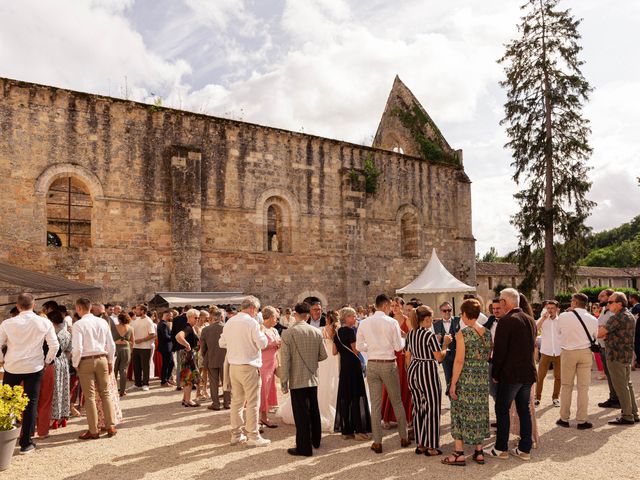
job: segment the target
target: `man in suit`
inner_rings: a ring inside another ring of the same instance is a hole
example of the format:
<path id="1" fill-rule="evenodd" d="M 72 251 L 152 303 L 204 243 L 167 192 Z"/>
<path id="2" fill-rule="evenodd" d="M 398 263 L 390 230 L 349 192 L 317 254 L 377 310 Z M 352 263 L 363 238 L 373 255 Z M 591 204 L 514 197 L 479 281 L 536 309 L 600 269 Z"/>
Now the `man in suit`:
<path id="1" fill-rule="evenodd" d="M 326 325 L 326 319 L 324 315 L 323 316 L 323 311 L 322 306 L 320 301 L 315 301 L 310 304 L 310 308 L 309 317 L 307 323 L 319 329 Z"/>
<path id="2" fill-rule="evenodd" d="M 158 347 L 158 351 L 162 357 L 162 368 L 160 374 L 161 386 L 165 386 L 172 385 L 171 376 L 174 367 L 173 352 L 173 342 L 171 334 L 172 322 L 172 311 L 168 310 L 163 313 L 162 319 L 159 322 L 157 327 Z"/>
<path id="3" fill-rule="evenodd" d="M 217 411 L 220 410 L 219 387 L 220 380 L 223 378 L 226 349 L 219 346 L 219 339 L 224 327 L 223 319 L 221 310 L 215 310 L 211 315 L 211 324 L 202 330 L 200 339 L 201 345 L 200 353 L 204 361 L 204 365 L 207 369 L 210 383 L 210 391 L 212 402 L 208 409 Z M 231 392 L 225 390 L 223 393 L 223 403 L 224 409 L 230 409 Z"/>
<path id="4" fill-rule="evenodd" d="M 509 287 L 500 292 L 501 311 L 506 312 L 500 320 L 496 329 L 492 362 L 492 381 L 498 384 L 495 406 L 497 425 L 497 435 L 495 445 L 489 452 L 490 456 L 505 459 L 509 458 L 508 444 L 510 425 L 510 407 L 514 399 L 520 422 L 520 440 L 517 448 L 511 450 L 511 454 L 523 460 L 529 460 L 532 443 L 532 424 L 529 404 L 532 384 L 536 382 L 537 374 L 534 359 L 534 351 L 537 332 L 535 321 L 519 308 L 520 296 L 517 290 Z"/>
<path id="5" fill-rule="evenodd" d="M 319 448 L 321 439 L 321 420 L 317 397 L 318 375 L 318 363 L 328 357 L 324 346 L 321 332 L 307 323 L 310 312 L 310 306 L 306 303 L 300 303 L 295 306 L 295 321 L 287 330 L 283 332 L 280 356 L 281 366 L 281 379 L 282 390 L 285 394 L 291 389 L 291 400 L 296 429 L 296 447 L 288 449 L 288 454 L 296 456 L 312 456 L 312 447 Z"/>
<path id="6" fill-rule="evenodd" d="M 440 344 L 443 344 L 446 335 L 451 336 L 451 342 L 449 345 L 447 353 L 442 363 L 443 368 L 447 385 L 446 391 L 446 395 L 449 396 L 449 391 L 453 369 L 453 365 L 456 352 L 456 343 L 455 338 L 456 334 L 460 329 L 460 318 L 452 315 L 452 305 L 448 302 L 443 302 L 439 307 L 442 315 L 442 319 L 433 323 L 434 333 L 438 336 Z"/>

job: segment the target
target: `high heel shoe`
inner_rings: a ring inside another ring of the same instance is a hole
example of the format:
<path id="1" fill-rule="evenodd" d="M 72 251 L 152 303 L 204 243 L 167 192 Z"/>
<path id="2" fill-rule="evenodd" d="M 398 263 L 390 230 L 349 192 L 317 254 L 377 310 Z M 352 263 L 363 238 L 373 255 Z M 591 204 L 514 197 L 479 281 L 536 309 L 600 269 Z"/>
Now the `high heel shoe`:
<path id="1" fill-rule="evenodd" d="M 59 428 L 59 425 L 58 420 L 53 420 L 52 425 L 51 423 L 50 429 L 54 430 Z"/>
<path id="2" fill-rule="evenodd" d="M 63 428 L 67 426 L 67 419 L 65 418 L 64 417 L 61 421 L 61 427 Z"/>

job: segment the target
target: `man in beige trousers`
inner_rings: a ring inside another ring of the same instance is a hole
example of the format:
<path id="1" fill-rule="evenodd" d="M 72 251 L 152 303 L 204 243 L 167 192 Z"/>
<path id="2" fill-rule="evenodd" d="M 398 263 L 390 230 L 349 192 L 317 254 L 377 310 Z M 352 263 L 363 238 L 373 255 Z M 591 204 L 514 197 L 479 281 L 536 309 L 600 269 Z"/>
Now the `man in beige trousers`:
<path id="1" fill-rule="evenodd" d="M 96 390 L 102 401 L 107 433 L 109 437 L 116 435 L 114 407 L 108 390 L 109 378 L 112 372 L 115 352 L 115 345 L 106 320 L 97 317 L 91 314 L 91 301 L 86 298 L 79 298 L 76 302 L 76 311 L 81 318 L 72 327 L 72 363 L 77 371 L 82 390 L 85 396 L 85 404 L 88 428 L 79 438 L 83 440 L 95 439 L 99 438 L 98 415 L 95 400 Z"/>
<path id="2" fill-rule="evenodd" d="M 592 424 L 587 421 L 588 415 L 588 394 L 591 378 L 592 354 L 590 346 L 596 340 L 598 320 L 585 310 L 588 300 L 586 295 L 578 293 L 572 296 L 571 306 L 570 310 L 562 313 L 557 319 L 559 336 L 561 348 L 561 376 L 560 417 L 555 424 L 567 428 L 569 427 L 574 379 L 577 379 L 577 407 L 576 414 L 577 428 L 583 430 L 592 428 Z M 584 328 L 580 321 L 584 322 Z"/>
<path id="3" fill-rule="evenodd" d="M 260 331 L 258 322 L 255 318 L 260 308 L 260 303 L 257 297 L 249 296 L 241 303 L 241 312 L 234 316 L 225 324 L 219 340 L 219 348 L 227 348 L 227 360 L 229 364 L 229 375 L 231 387 L 231 403 L 230 418 L 232 431 L 230 444 L 246 443 L 249 447 L 262 447 L 270 444 L 270 440 L 261 437 L 258 425 L 258 415 L 261 383 L 260 370 L 262 363 L 262 357 L 261 350 L 267 346 L 268 341 L 266 335 Z M 242 410 L 246 409 L 246 422 Z"/>

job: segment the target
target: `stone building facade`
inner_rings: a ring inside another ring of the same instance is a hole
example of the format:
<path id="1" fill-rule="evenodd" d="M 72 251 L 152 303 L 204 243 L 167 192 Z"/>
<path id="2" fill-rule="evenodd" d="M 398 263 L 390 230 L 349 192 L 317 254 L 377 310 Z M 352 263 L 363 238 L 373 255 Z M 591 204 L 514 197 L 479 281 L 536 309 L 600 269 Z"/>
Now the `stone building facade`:
<path id="1" fill-rule="evenodd" d="M 378 131 L 376 148 L 258 125 L 0 78 L 0 261 L 103 287 L 103 299 L 128 303 L 151 298 L 156 291 L 238 291 L 259 296 L 264 303 L 289 304 L 307 296 L 315 295 L 330 305 L 370 301 L 377 292 L 391 292 L 412 280 L 425 265 L 433 246 L 447 268 L 464 282 L 475 284 L 475 250 L 471 227 L 470 182 L 463 170 L 461 152 L 452 151 L 436 128 L 423 129 L 457 164 L 426 159 L 412 146 L 417 133 L 394 122 L 398 105 L 418 102 L 397 77 Z M 379 173 L 372 193 L 369 183 Z"/>
<path id="2" fill-rule="evenodd" d="M 571 285 L 563 285 L 559 279 L 556 283 L 556 292 L 577 292 L 585 287 L 621 288 L 638 288 L 640 284 L 640 269 L 632 268 L 590 267 L 580 266 L 577 271 L 576 278 Z M 521 283 L 524 277 L 516 264 L 503 262 L 476 262 L 476 284 L 477 292 L 486 302 L 495 296 L 495 290 L 499 285 L 516 288 Z M 531 300 L 536 301 L 544 300 L 541 296 L 543 290 L 542 279 L 536 290 L 532 291 Z"/>

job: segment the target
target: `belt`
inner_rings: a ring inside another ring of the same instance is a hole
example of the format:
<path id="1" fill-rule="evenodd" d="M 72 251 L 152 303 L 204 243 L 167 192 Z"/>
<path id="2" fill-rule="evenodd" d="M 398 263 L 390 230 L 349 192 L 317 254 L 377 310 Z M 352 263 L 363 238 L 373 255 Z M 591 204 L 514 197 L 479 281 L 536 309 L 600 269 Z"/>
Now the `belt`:
<path id="1" fill-rule="evenodd" d="M 396 359 L 369 359 L 368 362 L 372 362 L 389 363 L 396 362 Z"/>
<path id="2" fill-rule="evenodd" d="M 100 358 L 108 356 L 105 354 L 96 354 L 98 355 L 93 355 L 85 356 L 81 357 L 81 360 L 92 359 Z"/>

